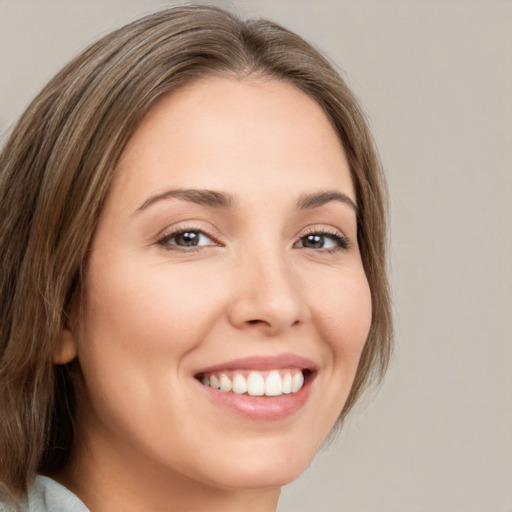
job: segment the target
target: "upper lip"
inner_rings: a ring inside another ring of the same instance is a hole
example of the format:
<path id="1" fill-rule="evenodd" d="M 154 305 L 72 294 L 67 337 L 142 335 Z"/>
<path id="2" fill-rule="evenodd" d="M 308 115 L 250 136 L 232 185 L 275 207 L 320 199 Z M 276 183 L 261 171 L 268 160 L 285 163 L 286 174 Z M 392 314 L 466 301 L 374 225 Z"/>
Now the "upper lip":
<path id="1" fill-rule="evenodd" d="M 232 370 L 241 369 L 261 371 L 285 368 L 292 367 L 296 367 L 304 370 L 315 371 L 316 367 L 315 363 L 311 360 L 307 358 L 293 354 L 279 354 L 281 355 L 263 356 L 251 356 L 232 360 L 199 369 L 196 374 L 210 373 L 223 370 Z"/>

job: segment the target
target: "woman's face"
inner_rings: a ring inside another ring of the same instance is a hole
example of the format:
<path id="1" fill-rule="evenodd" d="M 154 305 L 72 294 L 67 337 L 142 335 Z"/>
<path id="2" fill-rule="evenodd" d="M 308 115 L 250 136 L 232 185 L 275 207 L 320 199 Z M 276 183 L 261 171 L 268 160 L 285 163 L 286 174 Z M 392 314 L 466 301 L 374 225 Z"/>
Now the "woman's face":
<path id="1" fill-rule="evenodd" d="M 349 392 L 371 321 L 371 296 L 358 249 L 354 190 L 344 151 L 324 112 L 310 97 L 287 83 L 260 79 L 239 80 L 212 78 L 199 81 L 161 99 L 144 119 L 124 150 L 91 246 L 87 268 L 83 310 L 72 333 L 65 334 L 77 353 L 83 379 L 78 399 L 78 452 L 114 474 L 120 471 L 179 478 L 223 489 L 277 487 L 297 477 L 306 467 L 338 418 Z"/>

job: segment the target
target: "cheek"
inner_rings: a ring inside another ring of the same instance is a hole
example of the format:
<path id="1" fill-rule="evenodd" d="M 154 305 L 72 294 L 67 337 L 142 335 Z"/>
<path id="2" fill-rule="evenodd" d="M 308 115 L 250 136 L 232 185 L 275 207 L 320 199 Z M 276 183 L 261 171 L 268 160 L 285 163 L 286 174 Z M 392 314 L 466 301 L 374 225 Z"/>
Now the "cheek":
<path id="1" fill-rule="evenodd" d="M 322 289 L 314 288 L 310 290 L 312 309 L 318 327 L 331 352 L 336 365 L 344 367 L 350 374 L 354 375 L 360 356 L 368 335 L 372 318 L 372 309 L 371 294 L 367 279 L 362 268 L 353 272 L 345 273 L 341 276 L 331 276 Z"/>
<path id="2" fill-rule="evenodd" d="M 372 319 L 372 303 L 370 290 L 366 276 L 362 268 L 357 271 L 344 273 L 338 279 L 332 278 L 325 286 L 322 293 L 316 291 L 314 316 L 316 320 L 316 325 L 324 343 L 322 348 L 325 360 L 330 361 L 329 370 L 325 375 L 330 384 L 324 397 L 329 406 L 321 413 L 328 428 L 324 433 L 326 435 L 340 415 L 351 390 L 357 371 L 362 352 L 368 336 Z"/>
<path id="3" fill-rule="evenodd" d="M 162 433 L 154 426 L 153 435 L 164 435 L 165 429 L 172 429 L 172 422 L 188 397 L 172 395 L 169 390 L 176 389 L 183 380 L 187 355 L 200 345 L 218 318 L 218 298 L 213 287 L 208 285 L 207 276 L 198 269 L 193 275 L 181 269 L 174 273 L 167 264 L 144 265 L 135 258 L 114 258 L 108 262 L 96 260 L 93 255 L 90 260 L 85 298 L 79 354 L 80 363 L 90 404 L 97 420 L 121 431 L 128 429 L 144 437 L 145 421 L 153 417 L 152 426 L 162 425 Z M 174 412 L 168 416 L 161 416 L 166 411 Z"/>
<path id="4" fill-rule="evenodd" d="M 220 317 L 222 288 L 226 283 L 219 283 L 221 274 L 206 266 L 195 265 L 194 272 L 190 272 L 191 267 L 175 268 L 160 262 L 152 265 L 142 262 L 138 265 L 136 258 L 117 258 L 114 264 L 106 265 L 91 258 L 85 307 L 84 334 L 88 345 L 82 349 L 98 360 L 97 365 L 107 364 L 112 365 L 117 356 L 125 364 L 132 366 L 131 371 L 144 371 L 145 363 L 169 372 L 169 362 L 178 371 L 181 356 L 201 344 Z"/>
<path id="5" fill-rule="evenodd" d="M 316 335 L 320 341 L 317 343 L 325 369 L 318 376 L 318 384 L 322 391 L 318 406 L 315 410 L 314 418 L 307 426 L 307 435 L 314 436 L 322 442 L 326 438 L 342 412 L 354 381 L 362 352 L 368 336 L 372 318 L 372 306 L 370 289 L 363 269 L 355 265 L 350 269 L 342 269 L 338 272 L 331 272 L 329 276 L 317 275 L 318 279 L 314 287 L 309 280 L 306 289 Z"/>

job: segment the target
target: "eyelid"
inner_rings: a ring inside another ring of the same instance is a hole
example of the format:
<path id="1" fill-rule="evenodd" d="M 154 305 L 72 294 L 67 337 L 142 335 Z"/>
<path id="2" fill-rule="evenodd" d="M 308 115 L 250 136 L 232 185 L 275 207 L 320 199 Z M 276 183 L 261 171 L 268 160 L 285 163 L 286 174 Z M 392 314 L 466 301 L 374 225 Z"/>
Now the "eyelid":
<path id="1" fill-rule="evenodd" d="M 353 242 L 339 229 L 332 226 L 318 225 L 316 226 L 310 226 L 303 231 L 298 235 L 296 240 L 293 245 L 295 246 L 301 240 L 309 235 L 316 234 L 316 235 L 331 236 L 339 241 L 338 247 L 330 249 L 323 248 L 317 249 L 310 249 L 318 252 L 333 252 L 337 250 L 346 250 L 350 248 Z"/>
<path id="2" fill-rule="evenodd" d="M 193 221 L 185 221 L 169 227 L 159 233 L 156 237 L 155 243 L 163 248 L 167 250 L 175 250 L 185 252 L 197 251 L 208 247 L 221 247 L 225 245 L 220 241 L 221 235 L 217 230 L 211 226 L 205 227 Z M 330 248 L 316 248 L 302 247 L 306 249 L 317 252 L 335 252 L 339 250 L 348 250 L 352 244 L 351 240 L 339 229 L 333 226 L 319 225 L 313 225 L 305 228 L 298 234 L 292 246 L 295 248 L 300 241 L 309 235 L 319 235 L 334 238 L 336 243 L 336 247 Z M 212 243 L 196 246 L 182 246 L 175 244 L 168 244 L 169 240 L 178 235 L 189 231 L 201 233 L 210 239 Z"/>
<path id="3" fill-rule="evenodd" d="M 156 238 L 156 244 L 167 250 L 174 250 L 186 252 L 190 252 L 205 247 L 219 247 L 223 245 L 219 240 L 220 236 L 213 233 L 214 229 L 210 228 L 206 228 L 197 224 L 192 222 L 188 223 L 175 225 L 167 228 L 158 234 Z M 184 247 L 181 246 L 168 244 L 168 240 L 178 235 L 187 232 L 198 232 L 208 237 L 213 243 L 207 245 Z"/>

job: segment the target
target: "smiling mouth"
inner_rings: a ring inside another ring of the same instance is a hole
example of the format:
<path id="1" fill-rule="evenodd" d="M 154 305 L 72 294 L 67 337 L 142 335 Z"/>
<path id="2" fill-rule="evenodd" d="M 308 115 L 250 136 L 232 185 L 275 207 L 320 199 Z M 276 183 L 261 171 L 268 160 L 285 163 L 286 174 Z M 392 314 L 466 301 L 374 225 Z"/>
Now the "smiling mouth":
<path id="1" fill-rule="evenodd" d="M 232 370 L 208 372 L 200 373 L 195 376 L 203 385 L 220 391 L 226 393 L 234 393 L 240 395 L 276 397 L 278 396 L 294 394 L 301 390 L 305 382 L 312 373 L 310 370 L 291 367 L 272 370 L 259 371 L 255 370 Z"/>

